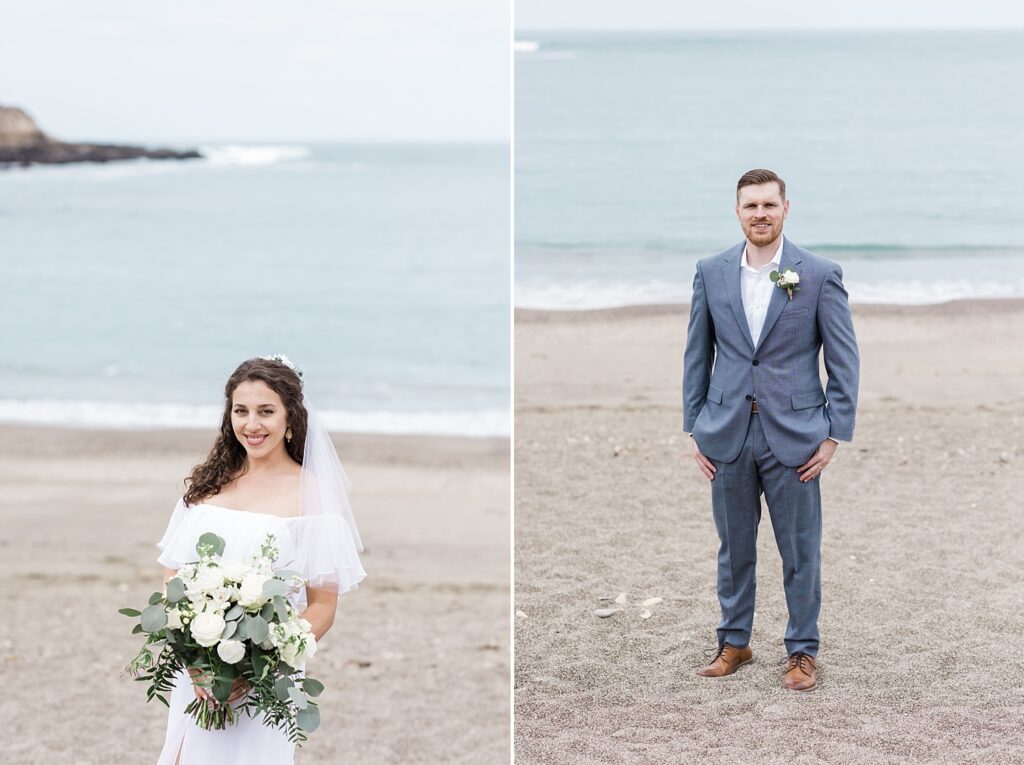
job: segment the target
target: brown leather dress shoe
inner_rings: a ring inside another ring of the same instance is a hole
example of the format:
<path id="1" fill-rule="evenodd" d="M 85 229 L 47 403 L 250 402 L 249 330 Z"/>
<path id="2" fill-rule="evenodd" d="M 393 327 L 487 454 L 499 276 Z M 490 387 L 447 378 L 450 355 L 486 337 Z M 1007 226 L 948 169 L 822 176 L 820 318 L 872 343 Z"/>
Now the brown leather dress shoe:
<path id="1" fill-rule="evenodd" d="M 789 690 L 800 691 L 813 691 L 816 687 L 816 662 L 814 658 L 801 652 L 797 652 L 789 656 L 787 663 L 787 670 L 783 678 L 783 687 Z"/>
<path id="2" fill-rule="evenodd" d="M 733 674 L 740 667 L 753 661 L 752 650 L 748 647 L 740 648 L 727 643 L 719 647 L 709 664 L 697 670 L 697 675 L 705 677 L 720 677 Z"/>

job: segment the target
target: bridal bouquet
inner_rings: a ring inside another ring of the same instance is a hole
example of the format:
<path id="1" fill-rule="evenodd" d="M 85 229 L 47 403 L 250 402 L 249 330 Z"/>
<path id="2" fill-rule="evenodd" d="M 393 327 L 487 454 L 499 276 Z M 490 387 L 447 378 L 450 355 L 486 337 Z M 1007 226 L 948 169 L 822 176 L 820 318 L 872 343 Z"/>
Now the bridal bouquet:
<path id="1" fill-rule="evenodd" d="M 167 584 L 165 593 L 154 592 L 143 612 L 125 607 L 120 613 L 139 620 L 132 634 L 145 633 L 147 641 L 125 669 L 139 681 L 148 681 L 147 701 L 156 698 L 169 707 L 165 694 L 173 688 L 178 674 L 193 667 L 200 675 L 193 681 L 210 690 L 218 705 L 194 698 L 185 710 L 206 730 L 219 730 L 235 723 L 240 712 L 264 714 L 264 724 L 282 729 L 290 739 L 301 743 L 319 725 L 319 709 L 310 698 L 319 696 L 324 686 L 295 668 L 316 653 L 317 645 L 309 623 L 301 618 L 285 596 L 305 584 L 295 572 L 272 569 L 277 553 L 274 536 L 268 534 L 259 554 L 253 556 L 251 564 L 220 561 L 225 541 L 211 532 L 201 536 L 197 544 L 198 561 L 184 565 Z M 227 702 L 237 681 L 244 681 L 250 689 L 236 708 Z"/>

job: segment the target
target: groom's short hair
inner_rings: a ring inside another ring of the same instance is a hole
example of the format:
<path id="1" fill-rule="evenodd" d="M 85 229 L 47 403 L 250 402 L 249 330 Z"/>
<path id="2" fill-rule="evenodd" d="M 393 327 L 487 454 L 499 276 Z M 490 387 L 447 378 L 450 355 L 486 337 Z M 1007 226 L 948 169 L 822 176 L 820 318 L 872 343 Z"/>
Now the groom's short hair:
<path id="1" fill-rule="evenodd" d="M 784 201 L 786 197 L 786 186 L 784 181 L 774 171 L 767 169 L 753 169 L 743 174 L 738 181 L 736 191 L 738 200 L 740 190 L 746 186 L 763 184 L 773 182 L 777 183 L 780 191 L 780 196 Z"/>

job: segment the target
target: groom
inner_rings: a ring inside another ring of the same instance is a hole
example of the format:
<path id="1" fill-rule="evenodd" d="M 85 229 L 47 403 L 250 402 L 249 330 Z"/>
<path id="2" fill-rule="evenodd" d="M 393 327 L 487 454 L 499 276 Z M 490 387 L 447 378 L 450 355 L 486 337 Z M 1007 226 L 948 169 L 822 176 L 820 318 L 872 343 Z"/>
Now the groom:
<path id="1" fill-rule="evenodd" d="M 736 213 L 746 241 L 697 264 L 684 360 L 684 428 L 694 438 L 694 459 L 711 484 L 712 512 L 720 540 L 717 571 L 717 589 L 722 615 L 718 630 L 718 651 L 698 675 L 713 677 L 727 676 L 754 659 L 749 645 L 755 605 L 756 536 L 761 513 L 760 494 L 764 494 L 783 565 L 784 585 L 789 617 L 784 643 L 789 655 L 783 687 L 805 692 L 816 688 L 816 657 L 819 645 L 821 504 L 819 479 L 841 442 L 853 439 L 859 375 L 859 355 L 841 268 L 837 264 L 801 249 L 781 235 L 789 208 L 784 181 L 770 170 L 756 169 L 743 174 L 737 185 Z M 828 383 L 823 391 L 819 376 L 819 353 L 823 354 Z"/>

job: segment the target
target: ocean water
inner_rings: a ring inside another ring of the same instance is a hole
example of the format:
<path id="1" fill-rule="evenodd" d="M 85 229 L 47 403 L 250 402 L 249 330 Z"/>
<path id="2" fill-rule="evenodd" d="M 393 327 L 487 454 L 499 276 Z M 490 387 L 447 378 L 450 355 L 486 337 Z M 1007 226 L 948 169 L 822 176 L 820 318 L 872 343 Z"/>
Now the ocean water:
<path id="1" fill-rule="evenodd" d="M 841 262 L 853 302 L 930 303 L 970 297 L 1024 297 L 1024 207 L 1024 32 L 554 33 L 519 31 L 516 48 L 515 253 L 516 306 L 571 309 L 689 300 L 695 262 L 743 240 L 734 212 L 736 179 L 749 168 L 770 167 L 786 179 L 791 207 L 784 233 L 799 245 Z"/>
<path id="2" fill-rule="evenodd" d="M 0 350 L 0 421 L 119 427 L 213 426 L 219 421 L 225 380 L 240 361 L 253 356 L 286 353 L 304 372 L 307 392 L 335 429 L 372 432 L 504 435 L 509 433 L 509 175 L 507 147 L 495 145 L 364 145 L 202 146 L 206 159 L 188 162 L 142 162 L 0 170 Z"/>

